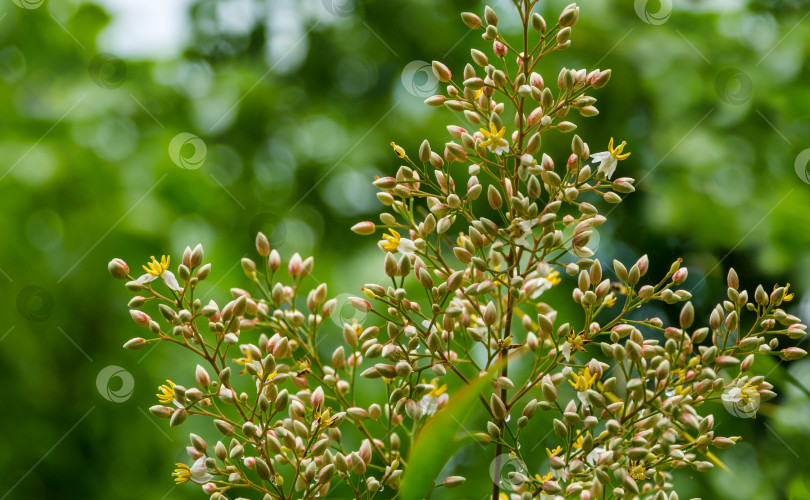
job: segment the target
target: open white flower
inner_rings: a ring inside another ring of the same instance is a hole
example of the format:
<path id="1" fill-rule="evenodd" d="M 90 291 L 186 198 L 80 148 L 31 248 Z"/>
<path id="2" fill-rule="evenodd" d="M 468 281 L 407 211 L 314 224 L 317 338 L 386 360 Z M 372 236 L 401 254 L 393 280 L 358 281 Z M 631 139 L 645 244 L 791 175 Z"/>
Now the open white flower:
<path id="1" fill-rule="evenodd" d="M 741 389 L 737 387 L 734 387 L 727 392 L 722 394 L 721 397 L 722 400 L 727 402 L 734 403 L 738 402 L 742 400 L 743 396 Z"/>
<path id="2" fill-rule="evenodd" d="M 480 132 L 485 139 L 478 144 L 482 147 L 487 147 L 492 152 L 497 155 L 500 155 L 505 152 L 509 152 L 509 144 L 503 137 L 506 130 L 503 126 L 499 131 L 494 123 L 490 123 L 490 130 L 483 128 L 479 129 Z"/>
<path id="3" fill-rule="evenodd" d="M 631 153 L 622 154 L 623 149 L 626 145 L 626 141 L 624 141 L 616 148 L 613 147 L 613 138 L 611 138 L 609 144 L 609 150 L 607 151 L 596 153 L 591 155 L 592 159 L 599 163 L 598 171 L 604 174 L 607 179 L 611 179 L 615 170 L 619 160 L 623 160 L 630 156 Z"/>
<path id="4" fill-rule="evenodd" d="M 177 280 L 172 272 L 168 270 L 170 263 L 170 256 L 163 255 L 158 263 L 157 259 L 153 256 L 151 257 L 151 261 L 143 267 L 146 273 L 138 278 L 138 281 L 145 284 L 151 282 L 159 277 L 162 278 L 167 287 L 175 291 L 183 290 L 179 285 Z"/>
<path id="5" fill-rule="evenodd" d="M 199 484 L 203 484 L 212 480 L 213 476 L 209 473 L 205 463 L 206 457 L 204 456 L 196 460 L 191 467 L 185 464 L 178 463 L 173 474 L 176 484 L 183 484 L 189 481 Z"/>
<path id="6" fill-rule="evenodd" d="M 383 234 L 383 239 L 379 243 L 380 248 L 387 252 L 396 253 L 398 252 L 407 255 L 414 253 L 417 249 L 412 239 L 402 238 L 398 232 L 393 229 L 389 229 L 390 234 Z"/>

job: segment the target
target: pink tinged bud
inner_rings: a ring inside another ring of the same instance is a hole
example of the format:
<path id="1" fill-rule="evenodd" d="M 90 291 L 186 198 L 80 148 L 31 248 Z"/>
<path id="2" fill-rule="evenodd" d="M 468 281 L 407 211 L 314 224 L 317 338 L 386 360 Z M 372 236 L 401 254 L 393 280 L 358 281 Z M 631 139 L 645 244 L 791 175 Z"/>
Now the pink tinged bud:
<path id="1" fill-rule="evenodd" d="M 286 357 L 290 354 L 289 342 L 287 338 L 282 338 L 274 347 L 272 353 L 275 359 L 282 359 Z"/>
<path id="2" fill-rule="evenodd" d="M 611 70 L 608 69 L 602 72 L 595 76 L 591 80 L 591 85 L 594 89 L 598 89 L 603 87 L 607 84 L 610 79 L 611 75 Z"/>
<path id="3" fill-rule="evenodd" d="M 444 83 L 449 82 L 452 76 L 450 70 L 442 63 L 438 61 L 433 61 L 432 64 L 433 73 L 439 81 Z"/>
<path id="4" fill-rule="evenodd" d="M 538 124 L 544 115 L 543 109 L 541 107 L 537 107 L 531 112 L 527 118 L 527 121 L 530 127 L 532 127 Z"/>
<path id="5" fill-rule="evenodd" d="M 121 259 L 115 258 L 108 263 L 108 270 L 113 277 L 117 279 L 126 279 L 129 272 L 129 268 L 127 264 Z"/>
<path id="6" fill-rule="evenodd" d="M 321 408 L 324 402 L 325 397 L 324 392 L 321 386 L 318 386 L 313 392 L 310 398 L 310 403 L 312 408 L 317 409 Z"/>
<path id="7" fill-rule="evenodd" d="M 152 319 L 145 313 L 141 311 L 137 310 L 130 310 L 130 314 L 132 318 L 138 326 L 144 327 L 148 327 Z"/>
<path id="8" fill-rule="evenodd" d="M 788 361 L 801 359 L 807 355 L 806 351 L 800 348 L 796 347 L 790 347 L 783 349 L 780 353 L 780 357 L 784 360 Z"/>
<path id="9" fill-rule="evenodd" d="M 203 261 L 204 257 L 204 251 L 202 245 L 198 244 L 192 252 L 190 259 L 190 264 L 191 264 L 190 268 L 195 268 L 201 265 Z"/>
<path id="10" fill-rule="evenodd" d="M 349 301 L 359 312 L 366 313 L 372 309 L 371 303 L 364 299 L 357 297 L 349 297 Z"/>
<path id="11" fill-rule="evenodd" d="M 270 270 L 275 272 L 279 269 L 281 264 L 281 260 L 280 255 L 277 250 L 273 249 L 270 253 L 268 259 L 268 266 Z"/>
<path id="12" fill-rule="evenodd" d="M 170 418 L 173 412 L 173 409 L 162 405 L 156 405 L 149 408 L 150 413 L 159 418 Z"/>
<path id="13" fill-rule="evenodd" d="M 270 252 L 270 244 L 267 238 L 262 232 L 258 232 L 256 237 L 255 244 L 258 254 L 263 257 L 267 257 Z"/>
<path id="14" fill-rule="evenodd" d="M 362 460 L 367 464 L 371 463 L 372 455 L 372 447 L 370 441 L 366 439 L 362 441 L 360 448 L 357 453 Z"/>
<path id="15" fill-rule="evenodd" d="M 639 270 L 640 276 L 644 276 L 646 273 L 648 269 L 649 265 L 649 259 L 647 255 L 648 254 L 645 254 L 637 261 L 635 265 L 637 266 Z"/>
<path id="16" fill-rule="evenodd" d="M 562 121 L 564 122 L 560 122 L 557 126 L 557 129 L 562 133 L 569 133 L 573 131 L 577 128 L 576 124 L 573 123 L 569 121 Z"/>
<path id="17" fill-rule="evenodd" d="M 364 235 L 370 235 L 374 233 L 376 228 L 375 223 L 368 221 L 364 221 L 356 224 L 351 227 L 351 230 L 357 234 Z"/>
<path id="18" fill-rule="evenodd" d="M 450 125 L 446 127 L 447 131 L 455 138 L 457 139 L 461 139 L 462 135 L 463 134 L 467 133 L 467 130 L 462 127 L 455 125 Z"/>
<path id="19" fill-rule="evenodd" d="M 507 50 L 506 46 L 502 43 L 498 41 L 494 41 L 493 44 L 493 51 L 497 57 L 503 57 L 507 55 Z"/>
<path id="20" fill-rule="evenodd" d="M 535 87 L 542 90 L 544 87 L 544 81 L 541 75 L 535 72 L 533 72 L 530 77 L 530 82 L 531 86 Z"/>
<path id="21" fill-rule="evenodd" d="M 134 338 L 125 343 L 123 347 L 129 350 L 138 350 L 143 348 L 146 344 L 146 340 L 143 338 L 137 337 L 139 338 Z"/>
<path id="22" fill-rule="evenodd" d="M 482 22 L 479 16 L 473 13 L 469 12 L 464 12 L 460 15 L 465 25 L 471 29 L 478 29 L 482 26 Z"/>
<path id="23" fill-rule="evenodd" d="M 216 484 L 209 482 L 210 483 L 205 483 L 202 487 L 203 491 L 207 494 L 212 494 L 217 491 L 218 488 L 217 488 Z"/>
<path id="24" fill-rule="evenodd" d="M 193 267 L 192 266 L 191 264 L 192 252 L 191 248 L 187 246 L 184 251 L 182 257 L 181 262 L 182 260 L 182 264 L 189 268 Z"/>
<path id="25" fill-rule="evenodd" d="M 569 171 L 577 171 L 578 157 L 576 154 L 571 154 L 568 159 L 567 161 L 567 165 L 566 166 Z"/>
<path id="26" fill-rule="evenodd" d="M 289 262 L 288 267 L 288 272 L 290 276 L 294 278 L 298 277 L 301 273 L 303 268 L 302 259 L 299 253 L 296 252 L 292 257 Z"/>
<path id="27" fill-rule="evenodd" d="M 433 107 L 441 107 L 445 103 L 446 97 L 442 95 L 435 95 L 427 98 L 424 102 L 426 104 Z"/>
<path id="28" fill-rule="evenodd" d="M 677 285 L 679 285 L 685 282 L 687 278 L 688 274 L 688 268 L 681 268 L 677 271 L 676 271 L 672 278 L 673 282 Z"/>
<path id="29" fill-rule="evenodd" d="M 205 368 L 198 364 L 196 367 L 195 378 L 197 383 L 200 387 L 205 388 L 209 386 L 211 381 L 210 377 Z"/>

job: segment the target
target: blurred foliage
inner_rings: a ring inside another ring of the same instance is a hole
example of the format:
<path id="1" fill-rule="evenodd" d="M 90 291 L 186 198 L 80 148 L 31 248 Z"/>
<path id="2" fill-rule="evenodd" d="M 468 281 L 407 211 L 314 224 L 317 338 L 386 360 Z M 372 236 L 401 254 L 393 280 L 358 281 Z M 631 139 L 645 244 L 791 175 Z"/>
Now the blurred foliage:
<path id="1" fill-rule="evenodd" d="M 483 10 L 483 3 L 465 1 L 237 0 L 183 2 L 175 28 L 189 35 L 177 53 L 135 56 L 164 18 L 144 19 L 131 32 L 114 23 L 119 1 L 99 6 L 74 0 L 51 2 L 12 0 L 0 4 L 0 229 L 6 237 L 0 251 L 4 325 L 0 329 L 0 376 L 3 386 L 0 498 L 201 498 L 193 486 L 173 487 L 170 472 L 175 461 L 184 461 L 187 429 L 170 429 L 147 414 L 162 376 L 191 377 L 177 352 L 163 348 L 133 353 L 120 348 L 137 330 L 127 316 L 128 294 L 105 271 L 109 258 L 122 257 L 135 269 L 151 255 L 170 253 L 178 260 L 184 245 L 202 243 L 215 266 L 209 296 L 224 299 L 230 286 L 245 286 L 237 262 L 251 250 L 254 232 L 263 230 L 287 259 L 293 251 L 316 255 L 316 276 L 329 283 L 331 294 L 349 293 L 380 275 L 380 255 L 373 242 L 347 231 L 352 222 L 372 217 L 378 207 L 370 181 L 397 168 L 389 141 L 414 149 L 424 136 L 439 145 L 452 114 L 421 105 L 432 84 L 420 61 L 440 59 L 459 72 L 481 40 L 459 21 L 459 10 Z M 598 93 L 600 116 L 581 121 L 579 132 L 596 152 L 604 149 L 611 135 L 628 142 L 633 155 L 619 173 L 639 179 L 640 190 L 612 213 L 600 235 L 599 258 L 633 260 L 648 251 L 654 273 L 664 274 L 672 258 L 685 257 L 699 315 L 705 316 L 720 296 L 725 270 L 735 265 L 749 291 L 755 282 L 793 282 L 799 298 L 793 314 L 809 317 L 810 261 L 810 176 L 807 172 L 810 100 L 806 49 L 810 44 L 809 4 L 797 1 L 695 0 L 678 3 L 666 22 L 645 23 L 644 2 L 584 2 L 571 50 L 550 56 L 540 70 L 552 84 L 560 67 L 613 68 L 613 81 Z M 742 443 L 720 455 L 733 471 L 677 477 L 685 498 L 810 498 L 810 408 L 805 387 L 810 386 L 810 363 L 805 362 L 756 366 L 754 371 L 779 376 L 778 399 L 763 407 L 757 420 L 740 420 L 718 407 L 716 417 L 724 432 L 743 435 Z M 443 473 L 471 477 L 454 495 L 478 499 L 490 490 L 489 457 L 470 445 L 454 457 Z M 179 169 L 170 156 L 193 156 L 194 145 L 170 151 L 173 137 L 192 132 L 206 144 L 204 165 L 196 170 Z M 123 403 L 108 401 L 101 393 L 120 391 L 120 377 L 96 387 L 96 376 L 108 365 L 120 366 L 134 377 L 134 393 Z M 538 442 L 533 470 L 542 466 L 549 422 L 531 422 Z M 543 145 L 554 158 L 565 158 L 569 137 Z M 566 1 L 543 2 L 540 12 L 554 18 Z M 505 31 L 510 25 L 509 1 L 496 3 Z M 115 51 L 98 40 L 115 40 Z"/>

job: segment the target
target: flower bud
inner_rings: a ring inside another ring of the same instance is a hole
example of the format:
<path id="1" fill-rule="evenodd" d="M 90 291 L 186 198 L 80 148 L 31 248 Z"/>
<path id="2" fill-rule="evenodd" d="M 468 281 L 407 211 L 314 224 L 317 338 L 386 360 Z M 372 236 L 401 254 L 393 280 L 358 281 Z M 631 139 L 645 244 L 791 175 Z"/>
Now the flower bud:
<path id="1" fill-rule="evenodd" d="M 354 233 L 362 235 L 370 235 L 374 233 L 376 228 L 375 223 L 368 221 L 364 221 L 356 224 L 351 227 L 351 229 Z"/>
<path id="2" fill-rule="evenodd" d="M 281 260 L 280 255 L 277 250 L 273 249 L 270 253 L 268 259 L 268 265 L 269 269 L 273 272 L 277 271 L 281 265 Z"/>
<path id="3" fill-rule="evenodd" d="M 577 21 L 579 16 L 579 7 L 575 4 L 570 4 L 563 10 L 559 18 L 558 22 L 560 26 L 566 27 L 570 27 L 574 25 Z"/>
<path id="4" fill-rule="evenodd" d="M 432 64 L 433 73 L 439 81 L 445 83 L 450 81 L 452 75 L 449 69 L 442 63 L 438 61 L 433 61 Z"/>
<path id="5" fill-rule="evenodd" d="M 540 14 L 536 12 L 532 14 L 531 21 L 532 28 L 537 32 L 541 34 L 545 33 L 547 29 L 547 25 L 545 20 Z"/>
<path id="6" fill-rule="evenodd" d="M 108 271 L 114 278 L 119 279 L 127 279 L 127 275 L 129 274 L 129 268 L 125 261 L 121 259 L 115 258 L 108 263 Z"/>
<path id="7" fill-rule="evenodd" d="M 211 385 L 211 378 L 202 366 L 198 365 L 197 364 L 197 368 L 194 374 L 194 378 L 197 380 L 197 384 L 204 389 L 210 385 Z"/>
<path id="8" fill-rule="evenodd" d="M 460 15 L 465 25 L 472 29 L 479 29 L 482 25 L 482 21 L 479 16 L 473 13 L 469 12 L 464 12 Z"/>
<path id="9" fill-rule="evenodd" d="M 190 268 L 195 268 L 201 265 L 204 257 L 204 253 L 202 245 L 198 244 L 193 250 L 189 259 L 189 265 L 186 266 Z"/>
<path id="10" fill-rule="evenodd" d="M 130 340 L 124 344 L 123 348 L 130 350 L 138 350 L 143 348 L 146 344 L 146 339 L 138 337 Z"/>
<path id="11" fill-rule="evenodd" d="M 357 297 L 350 297 L 349 301 L 353 307 L 357 310 L 362 313 L 366 313 L 370 311 L 372 307 L 370 302 L 364 299 Z"/>
<path id="12" fill-rule="evenodd" d="M 151 318 L 147 314 L 141 311 L 132 309 L 134 310 L 130 310 L 130 314 L 135 323 L 139 326 L 144 327 L 150 326 Z"/>
<path id="13" fill-rule="evenodd" d="M 782 350 L 779 354 L 782 359 L 788 361 L 801 359 L 807 355 L 806 351 L 798 347 L 789 347 Z"/>
<path id="14" fill-rule="evenodd" d="M 609 69 L 594 76 L 591 80 L 591 86 L 595 89 L 599 89 L 603 87 L 607 84 L 610 79 L 612 71 Z"/>
<path id="15" fill-rule="evenodd" d="M 490 6 L 485 6 L 485 19 L 488 25 L 496 26 L 498 22 L 498 17 L 494 10 Z"/>

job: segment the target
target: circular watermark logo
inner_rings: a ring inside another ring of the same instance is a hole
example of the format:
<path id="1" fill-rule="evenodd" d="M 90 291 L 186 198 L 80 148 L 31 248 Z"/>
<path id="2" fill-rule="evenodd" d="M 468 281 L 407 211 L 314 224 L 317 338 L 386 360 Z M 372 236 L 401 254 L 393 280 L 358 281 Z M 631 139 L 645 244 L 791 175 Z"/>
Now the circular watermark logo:
<path id="1" fill-rule="evenodd" d="M 499 485 L 502 490 L 507 491 L 518 491 L 528 480 L 528 469 L 523 461 L 516 457 L 505 454 L 501 454 L 492 461 L 489 468 L 490 476 L 493 482 Z"/>
<path id="2" fill-rule="evenodd" d="M 743 104 L 750 99 L 753 89 L 753 82 L 749 75 L 739 69 L 733 68 L 726 68 L 718 73 L 715 79 L 715 90 L 719 98 L 728 104 L 737 105 Z"/>
<path id="3" fill-rule="evenodd" d="M 176 135 L 171 141 L 168 149 L 169 155 L 173 162 L 178 166 L 184 169 L 191 170 L 195 170 L 201 167 L 206 159 L 207 151 L 207 147 L 204 141 L 199 137 L 190 133 L 185 132 Z"/>
<path id="4" fill-rule="evenodd" d="M 93 82 L 101 88 L 110 89 L 114 89 L 120 87 L 126 79 L 127 70 L 125 61 L 110 53 L 99 53 L 91 59 L 88 68 L 89 75 Z"/>
<path id="5" fill-rule="evenodd" d="M 810 184 L 810 148 L 808 148 L 799 153 L 796 158 L 794 164 L 795 171 L 798 177 L 804 182 Z"/>
<path id="6" fill-rule="evenodd" d="M 439 85 L 439 80 L 434 74 L 430 63 L 418 59 L 407 64 L 403 70 L 401 76 L 401 81 L 406 91 L 414 96 L 425 98 L 434 95 Z"/>
<path id="7" fill-rule="evenodd" d="M 28 10 L 33 10 L 38 8 L 44 4 L 44 0 L 12 0 L 14 4 L 21 8 Z"/>
<path id="8" fill-rule="evenodd" d="M 635 0 L 634 6 L 637 16 L 645 23 L 653 25 L 660 25 L 666 23 L 671 16 L 672 8 L 672 4 L 671 0 L 660 0 L 657 2 L 659 5 L 657 11 L 651 11 L 651 8 L 655 5 L 650 5 L 657 3 L 649 0 Z"/>
<path id="9" fill-rule="evenodd" d="M 17 294 L 16 305 L 17 309 L 22 316 L 26 319 L 33 322 L 41 322 L 50 318 L 53 312 L 55 301 L 53 295 L 45 289 L 39 286 L 33 285 L 24 288 Z"/>
<path id="10" fill-rule="evenodd" d="M 721 396 L 724 406 L 729 413 L 739 418 L 755 418 L 760 405 L 760 397 L 755 388 L 745 386 L 741 387 L 731 387 L 726 389 Z"/>
<path id="11" fill-rule="evenodd" d="M 359 325 L 363 323 L 367 315 L 367 314 L 356 309 L 349 300 L 352 297 L 358 296 L 352 294 L 344 293 L 335 297 L 336 303 L 335 313 L 331 315 L 331 319 L 338 327 L 342 328 L 345 323 L 351 324 L 356 320 Z"/>
<path id="12" fill-rule="evenodd" d="M 267 238 L 272 248 L 277 248 L 286 240 L 287 232 L 287 226 L 284 220 L 275 214 L 267 212 L 262 212 L 253 217 L 248 225 L 248 237 L 250 242 L 254 241 L 258 232 L 262 232 Z"/>
<path id="13" fill-rule="evenodd" d="M 98 375 L 96 381 L 97 390 L 103 398 L 111 402 L 120 403 L 127 401 L 131 396 L 134 390 L 134 378 L 130 372 L 120 366 L 110 365 L 101 370 Z"/>
<path id="14" fill-rule="evenodd" d="M 341 17 L 349 17 L 355 10 L 354 0 L 322 0 L 322 4 L 327 11 L 334 16 Z"/>

